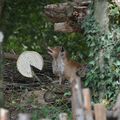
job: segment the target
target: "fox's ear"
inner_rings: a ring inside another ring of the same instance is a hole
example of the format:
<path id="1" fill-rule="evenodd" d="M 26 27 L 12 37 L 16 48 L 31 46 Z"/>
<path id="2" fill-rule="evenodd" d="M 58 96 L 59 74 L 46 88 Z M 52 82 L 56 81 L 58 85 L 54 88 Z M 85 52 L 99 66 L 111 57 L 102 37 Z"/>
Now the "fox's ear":
<path id="1" fill-rule="evenodd" d="M 61 52 L 64 52 L 65 51 L 63 45 L 61 48 Z"/>

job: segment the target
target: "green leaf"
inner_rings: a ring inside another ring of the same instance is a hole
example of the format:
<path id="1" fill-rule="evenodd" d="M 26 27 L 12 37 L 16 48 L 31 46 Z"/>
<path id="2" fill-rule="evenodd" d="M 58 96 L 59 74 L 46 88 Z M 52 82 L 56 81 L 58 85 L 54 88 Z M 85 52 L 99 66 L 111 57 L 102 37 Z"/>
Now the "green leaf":
<path id="1" fill-rule="evenodd" d="M 69 91 L 70 92 L 66 92 L 65 91 L 64 96 L 71 96 L 71 92 Z"/>
<path id="2" fill-rule="evenodd" d="M 95 61 L 90 61 L 89 64 L 91 65 L 95 65 Z"/>
<path id="3" fill-rule="evenodd" d="M 115 71 L 116 73 L 117 75 L 120 71 L 119 67 L 118 69 L 117 67 Z"/>
<path id="4" fill-rule="evenodd" d="M 116 63 L 113 63 L 117 66 L 120 66 L 120 61 L 116 61 Z"/>

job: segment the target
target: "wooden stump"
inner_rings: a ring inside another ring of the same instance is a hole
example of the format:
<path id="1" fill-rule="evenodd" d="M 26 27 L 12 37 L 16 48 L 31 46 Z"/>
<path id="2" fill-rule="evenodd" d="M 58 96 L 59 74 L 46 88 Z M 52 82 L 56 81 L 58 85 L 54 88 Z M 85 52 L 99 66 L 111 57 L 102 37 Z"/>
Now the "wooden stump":
<path id="1" fill-rule="evenodd" d="M 103 104 L 95 104 L 94 108 L 95 114 L 95 120 L 107 120 L 106 115 L 107 117 L 106 113 L 107 113 L 106 109 Z"/>
<path id="2" fill-rule="evenodd" d="M 8 110 L 1 108 L 0 111 L 0 120 L 9 120 L 8 115 L 9 111 L 8 113 Z"/>
<path id="3" fill-rule="evenodd" d="M 84 104 L 85 110 L 86 120 L 93 120 L 93 117 L 91 107 L 91 103 L 90 90 L 87 88 L 86 88 L 84 89 L 83 90 Z"/>

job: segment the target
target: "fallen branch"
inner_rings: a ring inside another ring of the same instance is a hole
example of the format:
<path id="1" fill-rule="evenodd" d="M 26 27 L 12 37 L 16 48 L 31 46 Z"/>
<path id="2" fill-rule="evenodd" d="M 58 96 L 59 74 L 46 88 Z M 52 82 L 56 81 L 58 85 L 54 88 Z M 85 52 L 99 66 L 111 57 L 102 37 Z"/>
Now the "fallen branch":
<path id="1" fill-rule="evenodd" d="M 40 87 L 41 85 L 41 84 L 37 82 L 37 83 L 26 84 L 20 83 L 5 83 L 5 88 L 3 89 L 8 90 L 13 90 L 14 89 L 19 91 L 20 90 L 26 89 L 27 87 L 28 90 L 32 90 L 37 87 Z"/>
<path id="2" fill-rule="evenodd" d="M 19 55 L 14 54 L 10 53 L 6 53 L 5 51 L 4 56 L 5 59 L 15 60 L 16 61 Z"/>

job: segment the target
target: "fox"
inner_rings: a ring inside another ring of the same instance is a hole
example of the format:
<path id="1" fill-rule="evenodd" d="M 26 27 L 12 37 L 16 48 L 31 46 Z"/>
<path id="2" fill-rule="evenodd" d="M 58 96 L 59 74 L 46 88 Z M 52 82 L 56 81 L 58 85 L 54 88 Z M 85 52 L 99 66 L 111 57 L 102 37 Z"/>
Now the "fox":
<path id="1" fill-rule="evenodd" d="M 69 59 L 69 57 L 68 53 L 64 48 L 63 46 L 58 46 L 56 47 L 48 47 L 48 53 L 51 57 L 52 55 L 53 60 L 52 61 L 52 66 L 53 74 L 54 74 L 59 77 L 59 84 L 62 84 L 62 81 L 66 80 L 65 79 L 69 81 L 70 81 L 70 83 L 78 77 L 85 77 L 87 71 L 87 67 L 86 64 L 81 64 L 73 60 Z"/>

